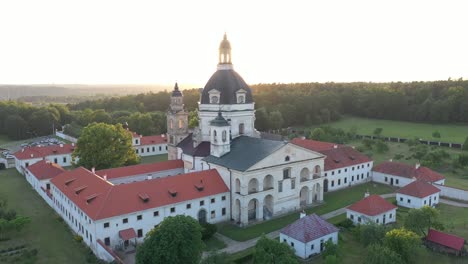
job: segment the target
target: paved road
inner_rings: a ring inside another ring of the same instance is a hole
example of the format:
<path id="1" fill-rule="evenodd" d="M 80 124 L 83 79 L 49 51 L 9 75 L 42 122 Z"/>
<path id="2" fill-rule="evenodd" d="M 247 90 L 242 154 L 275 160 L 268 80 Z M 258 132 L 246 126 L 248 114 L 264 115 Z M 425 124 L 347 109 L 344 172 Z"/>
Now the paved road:
<path id="1" fill-rule="evenodd" d="M 216 232 L 215 237 L 221 240 L 226 244 L 226 248 L 219 251 L 224 252 L 231 254 L 242 251 L 254 246 L 259 239 L 259 237 L 255 238 L 245 241 L 241 242 L 233 240 Z M 325 219 L 329 219 L 342 214 L 346 212 L 346 207 L 344 207 L 320 216 Z M 446 204 L 459 207 L 464 207 L 468 208 L 468 204 L 453 201 L 444 199 L 440 199 L 440 202 Z M 267 234 L 266 233 L 266 237 L 271 238 L 275 238 L 279 236 L 280 229 Z M 396 197 L 396 193 L 392 193 L 388 194 L 379 195 L 383 198 L 389 198 Z"/>

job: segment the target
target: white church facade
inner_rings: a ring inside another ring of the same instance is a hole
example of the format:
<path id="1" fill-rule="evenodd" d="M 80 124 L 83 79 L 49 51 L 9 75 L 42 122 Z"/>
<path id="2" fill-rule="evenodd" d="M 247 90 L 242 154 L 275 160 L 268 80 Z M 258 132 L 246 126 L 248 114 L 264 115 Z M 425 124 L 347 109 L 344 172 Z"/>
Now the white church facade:
<path id="1" fill-rule="evenodd" d="M 201 92 L 198 113 L 199 126 L 189 133 L 188 126 L 188 115 L 183 103 L 183 95 L 176 84 L 171 96 L 170 108 L 167 113 L 168 127 L 168 159 L 183 159 L 185 172 L 189 172 L 216 169 L 229 189 L 231 198 L 230 210 L 231 220 L 242 226 L 300 209 L 323 200 L 323 174 L 325 156 L 321 153 L 286 142 L 263 139 L 255 128 L 255 105 L 250 88 L 238 73 L 234 71 L 231 59 L 231 46 L 225 35 L 220 45 L 218 69 L 211 77 Z"/>

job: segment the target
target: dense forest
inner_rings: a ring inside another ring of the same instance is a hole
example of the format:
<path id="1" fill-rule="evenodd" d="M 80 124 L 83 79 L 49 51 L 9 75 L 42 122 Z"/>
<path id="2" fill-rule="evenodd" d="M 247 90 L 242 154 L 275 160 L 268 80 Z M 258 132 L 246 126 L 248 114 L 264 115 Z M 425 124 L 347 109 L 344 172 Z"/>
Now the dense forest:
<path id="1" fill-rule="evenodd" d="M 321 124 L 336 120 L 345 114 L 372 118 L 420 122 L 443 123 L 468 123 L 468 81 L 456 80 L 427 82 L 395 83 L 307 83 L 285 84 L 260 84 L 252 86 L 256 109 L 256 128 L 262 131 L 284 127 Z M 170 92 L 164 92 L 130 95 L 100 99 L 65 105 L 52 104 L 40 107 L 16 101 L 0 101 L 0 134 L 5 134 L 14 139 L 50 134 L 54 128 L 71 123 L 70 131 L 78 133 L 80 128 L 92 122 L 121 123 L 127 122 L 131 129 L 144 135 L 164 133 L 166 129 L 165 112 L 169 105 Z M 196 110 L 199 97 L 199 89 L 184 90 L 184 99 L 187 109 L 192 112 Z"/>

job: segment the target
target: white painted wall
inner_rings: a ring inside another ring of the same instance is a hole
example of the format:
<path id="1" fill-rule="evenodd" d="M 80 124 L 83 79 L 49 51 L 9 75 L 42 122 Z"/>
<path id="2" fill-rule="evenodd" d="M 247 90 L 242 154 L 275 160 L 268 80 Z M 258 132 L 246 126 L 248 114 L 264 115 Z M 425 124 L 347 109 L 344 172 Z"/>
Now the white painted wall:
<path id="1" fill-rule="evenodd" d="M 280 242 L 287 244 L 294 249 L 296 255 L 301 258 L 305 259 L 310 257 L 313 255 L 321 253 L 321 244 L 331 239 L 334 244 L 338 244 L 338 232 L 335 232 L 322 237 L 306 243 L 304 243 L 286 235 L 280 232 Z"/>
<path id="2" fill-rule="evenodd" d="M 325 171 L 324 174 L 328 182 L 328 190 L 329 192 L 338 190 L 352 186 L 357 184 L 361 184 L 367 182 L 371 180 L 371 172 L 373 165 L 373 161 L 368 162 L 340 168 L 338 169 Z"/>
<path id="3" fill-rule="evenodd" d="M 375 172 L 372 172 L 372 181 L 384 184 L 391 185 L 392 180 L 393 178 L 393 186 L 402 187 L 403 187 L 412 182 L 416 179 L 414 178 L 409 178 L 397 176 L 394 175 L 377 172 L 373 171 Z"/>
<path id="4" fill-rule="evenodd" d="M 401 206 L 409 208 L 415 208 L 417 209 L 427 205 L 427 206 L 431 205 L 434 206 L 439 203 L 439 195 L 440 191 L 438 193 L 421 198 L 403 194 L 398 193 L 396 194 L 396 198 L 398 206 Z"/>
<path id="5" fill-rule="evenodd" d="M 385 224 L 396 222 L 396 208 L 381 214 L 374 216 L 367 216 L 349 209 L 346 209 L 346 215 L 348 219 L 352 220 L 354 224 L 365 224 L 368 222 L 373 222 L 379 224 L 383 224 L 383 220 L 385 216 Z M 360 219 L 361 221 L 358 220 Z"/>
<path id="6" fill-rule="evenodd" d="M 141 157 L 159 155 L 168 153 L 167 148 L 167 142 L 163 144 L 141 145 L 134 145 L 133 148 L 134 148 L 136 153 Z M 141 140 L 137 138 L 135 138 L 139 141 Z"/>
<path id="7" fill-rule="evenodd" d="M 468 201 L 468 190 L 461 189 L 447 186 L 438 184 L 434 184 L 434 186 L 435 186 L 441 190 L 440 196 L 446 197 L 450 198 L 464 201 Z"/>
<path id="8" fill-rule="evenodd" d="M 45 190 L 47 190 L 47 184 L 50 184 L 50 179 L 40 180 L 38 180 L 29 170 L 25 170 L 25 177 L 28 182 L 39 195 L 43 198 L 45 202 L 47 202 L 49 206 L 53 207 L 53 200 L 47 194 Z"/>

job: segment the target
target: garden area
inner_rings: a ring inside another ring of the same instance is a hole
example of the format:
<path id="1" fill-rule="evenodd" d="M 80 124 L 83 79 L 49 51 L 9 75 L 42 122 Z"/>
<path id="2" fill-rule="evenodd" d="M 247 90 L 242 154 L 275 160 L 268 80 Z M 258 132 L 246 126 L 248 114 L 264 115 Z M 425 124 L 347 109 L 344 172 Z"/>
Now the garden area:
<path id="1" fill-rule="evenodd" d="M 31 220 L 23 229 L 19 231 L 6 236 L 0 243 L 0 263 L 39 263 L 37 264 L 62 263 L 78 264 L 87 263 L 99 263 L 92 253 L 81 243 L 75 241 L 73 236 L 66 225 L 45 202 L 31 187 L 24 178 L 14 169 L 0 171 L 0 195 L 8 201 L 8 208 L 14 209 L 18 215 L 27 217 Z"/>
<path id="2" fill-rule="evenodd" d="M 336 210 L 349 205 L 363 198 L 366 191 L 368 191 L 372 194 L 382 194 L 395 192 L 393 188 L 387 185 L 372 183 L 366 183 L 334 192 L 324 193 L 324 203 L 317 206 L 306 209 L 307 214 L 314 213 L 321 215 Z M 295 212 L 290 214 L 273 219 L 263 223 L 261 223 L 243 228 L 230 224 L 224 224 L 218 227 L 218 232 L 232 239 L 239 241 L 245 241 L 280 229 L 293 222 L 299 218 L 299 213 Z"/>

